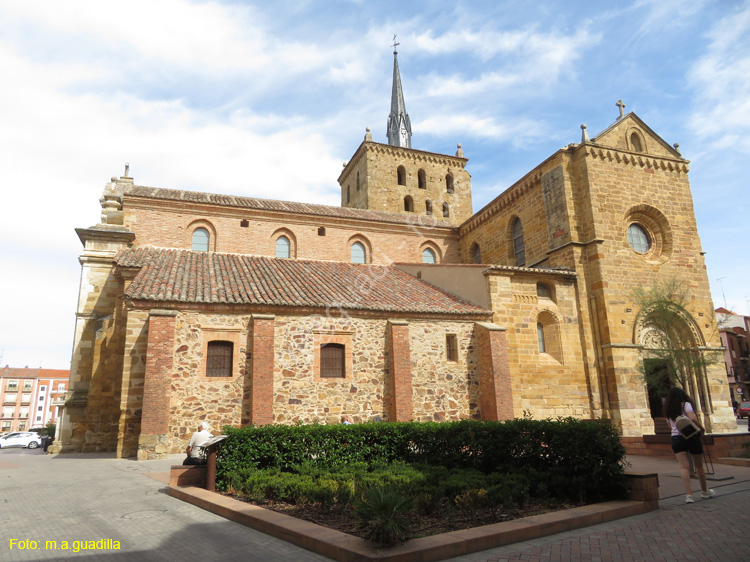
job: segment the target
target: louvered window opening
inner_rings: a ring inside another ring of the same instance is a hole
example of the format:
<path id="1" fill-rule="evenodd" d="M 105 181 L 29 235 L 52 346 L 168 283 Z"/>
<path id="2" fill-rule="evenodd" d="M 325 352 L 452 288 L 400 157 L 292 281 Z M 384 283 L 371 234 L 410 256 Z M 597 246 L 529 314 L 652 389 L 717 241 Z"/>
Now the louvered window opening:
<path id="1" fill-rule="evenodd" d="M 233 343 L 225 341 L 215 341 L 209 342 L 207 352 L 207 364 L 206 377 L 232 377 Z"/>
<path id="2" fill-rule="evenodd" d="M 325 344 L 321 346 L 321 361 L 320 376 L 323 378 L 345 378 L 345 346 L 341 344 Z"/>

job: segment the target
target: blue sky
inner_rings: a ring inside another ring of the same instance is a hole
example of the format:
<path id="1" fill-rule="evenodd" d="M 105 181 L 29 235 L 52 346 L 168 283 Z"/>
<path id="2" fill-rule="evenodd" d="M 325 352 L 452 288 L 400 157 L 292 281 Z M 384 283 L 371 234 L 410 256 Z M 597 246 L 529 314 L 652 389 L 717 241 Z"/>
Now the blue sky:
<path id="1" fill-rule="evenodd" d="M 77 259 L 82 247 L 73 229 L 97 224 L 100 215 L 99 196 L 110 177 L 122 174 L 126 160 L 136 184 L 332 204 L 339 204 L 338 174 L 370 126 L 375 141 L 385 142 L 390 99 L 393 33 L 398 34 L 400 70 L 416 149 L 453 154 L 459 141 L 469 160 L 475 211 L 558 149 L 580 139 L 580 125 L 585 122 L 592 136 L 615 121 L 619 98 L 669 143 L 679 142 L 683 156 L 691 161 L 691 186 L 715 304 L 750 315 L 750 273 L 747 166 L 750 153 L 750 3 L 746 1 L 520 2 L 215 1 L 132 0 L 127 3 L 76 1 L 0 2 L 0 153 L 2 265 L 0 280 L 0 347 L 3 365 L 60 368 L 69 367 L 80 266 Z"/>

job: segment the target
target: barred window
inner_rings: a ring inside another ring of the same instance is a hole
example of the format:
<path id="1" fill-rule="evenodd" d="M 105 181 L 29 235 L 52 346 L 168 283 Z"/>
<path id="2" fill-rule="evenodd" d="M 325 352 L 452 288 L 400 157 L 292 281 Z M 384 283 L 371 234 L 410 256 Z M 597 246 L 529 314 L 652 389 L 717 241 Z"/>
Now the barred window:
<path id="1" fill-rule="evenodd" d="M 232 377 L 233 349 L 234 343 L 227 341 L 213 341 L 208 343 L 207 350 L 206 377 Z"/>
<path id="2" fill-rule="evenodd" d="M 446 334 L 446 357 L 448 361 L 458 361 L 458 357 L 457 336 L 454 334 Z"/>
<path id="3" fill-rule="evenodd" d="M 321 378 L 345 378 L 345 346 L 342 344 L 321 344 L 320 363 L 320 374 Z"/>

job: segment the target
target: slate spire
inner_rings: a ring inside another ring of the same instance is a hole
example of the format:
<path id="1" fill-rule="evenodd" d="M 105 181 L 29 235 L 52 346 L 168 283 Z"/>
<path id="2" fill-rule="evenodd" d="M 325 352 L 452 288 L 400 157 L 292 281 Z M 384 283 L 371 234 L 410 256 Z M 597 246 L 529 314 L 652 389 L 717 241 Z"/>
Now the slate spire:
<path id="1" fill-rule="evenodd" d="M 391 110 L 388 119 L 387 131 L 388 145 L 411 148 L 411 128 L 409 116 L 406 112 L 397 58 L 397 53 L 395 39 L 394 35 L 394 61 L 391 106 Z"/>

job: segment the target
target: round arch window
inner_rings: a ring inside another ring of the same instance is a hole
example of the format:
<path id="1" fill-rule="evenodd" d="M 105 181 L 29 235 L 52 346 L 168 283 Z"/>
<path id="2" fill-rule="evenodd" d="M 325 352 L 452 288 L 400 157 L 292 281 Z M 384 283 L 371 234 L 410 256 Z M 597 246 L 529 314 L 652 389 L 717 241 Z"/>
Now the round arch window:
<path id="1" fill-rule="evenodd" d="M 430 248 L 425 248 L 422 253 L 422 263 L 436 264 L 436 255 L 434 251 Z"/>
<path id="2" fill-rule="evenodd" d="M 651 248 L 651 240 L 646 230 L 641 225 L 634 223 L 627 228 L 627 239 L 629 244 L 634 251 L 641 254 L 647 253 Z"/>
<path id="3" fill-rule="evenodd" d="M 360 242 L 355 242 L 351 247 L 351 262 L 354 263 L 364 264 L 367 262 L 366 257 L 366 250 L 364 245 Z"/>

